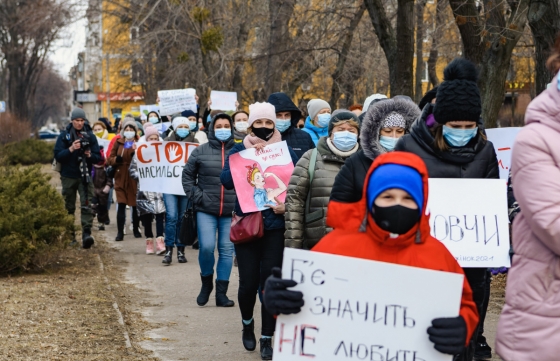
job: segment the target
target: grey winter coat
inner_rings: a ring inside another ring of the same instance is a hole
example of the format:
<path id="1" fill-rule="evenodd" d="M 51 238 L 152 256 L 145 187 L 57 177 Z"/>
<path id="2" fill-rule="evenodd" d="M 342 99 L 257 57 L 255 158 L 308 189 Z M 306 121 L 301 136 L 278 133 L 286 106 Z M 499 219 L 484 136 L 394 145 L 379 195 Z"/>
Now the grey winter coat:
<path id="1" fill-rule="evenodd" d="M 162 193 L 140 191 L 139 186 L 138 188 L 136 199 L 136 204 L 138 215 L 141 216 L 147 214 L 158 214 L 165 213 L 166 211 Z M 139 181 L 138 169 L 137 164 L 136 156 L 134 156 L 132 160 L 130 165 L 129 170 L 130 175 L 134 180 Z"/>
<path id="2" fill-rule="evenodd" d="M 297 163 L 290 180 L 287 194 L 285 219 L 286 223 L 285 242 L 285 247 L 311 249 L 324 235 L 333 230 L 326 223 L 327 210 L 332 188 L 336 177 L 348 157 L 357 152 L 359 148 L 358 143 L 353 150 L 344 153 L 336 149 L 332 143 L 328 144 L 326 137 L 321 137 L 317 145 L 317 156 L 314 175 L 312 184 L 308 183 L 310 179 L 309 170 L 310 162 L 313 150 L 308 150 Z M 310 213 L 322 210 L 322 217 L 309 223 L 305 218 L 305 211 L 306 201 L 310 195 Z M 309 194 L 310 187 L 312 192 Z"/>

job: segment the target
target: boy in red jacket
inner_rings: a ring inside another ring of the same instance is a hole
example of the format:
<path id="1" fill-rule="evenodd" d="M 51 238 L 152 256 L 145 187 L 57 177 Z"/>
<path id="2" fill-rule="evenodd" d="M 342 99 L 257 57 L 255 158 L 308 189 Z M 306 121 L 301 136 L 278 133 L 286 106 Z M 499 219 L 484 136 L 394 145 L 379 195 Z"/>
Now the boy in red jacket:
<path id="1" fill-rule="evenodd" d="M 362 200 L 354 204 L 359 208 L 353 213 L 354 221 L 362 224 L 360 231 L 335 230 L 323 238 L 311 251 L 359 258 L 448 272 L 463 274 L 462 269 L 444 245 L 430 235 L 429 217 L 426 213 L 428 194 L 428 175 L 426 167 L 422 160 L 414 154 L 401 152 L 391 152 L 379 156 L 372 165 L 366 178 Z M 443 353 L 454 355 L 462 353 L 469 342 L 477 326 L 478 318 L 477 308 L 472 298 L 472 291 L 466 279 L 463 284 L 463 291 L 459 316 L 455 318 L 440 318 L 432 320 L 432 326 L 427 331 L 429 339 L 434 343 L 435 349 Z M 296 285 L 295 281 L 281 278 L 281 270 L 276 268 L 265 284 L 264 305 L 273 315 L 298 313 L 303 305 L 303 293 L 286 289 Z"/>

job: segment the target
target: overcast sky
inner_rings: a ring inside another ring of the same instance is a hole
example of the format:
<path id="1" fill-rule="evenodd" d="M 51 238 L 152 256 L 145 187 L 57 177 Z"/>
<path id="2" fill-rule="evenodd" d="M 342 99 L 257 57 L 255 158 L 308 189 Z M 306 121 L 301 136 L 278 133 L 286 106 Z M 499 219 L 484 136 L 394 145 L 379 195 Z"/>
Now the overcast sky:
<path id="1" fill-rule="evenodd" d="M 53 62 L 61 75 L 68 79 L 68 73 L 71 67 L 77 63 L 77 54 L 85 49 L 85 43 L 87 19 L 84 17 L 79 20 L 71 24 L 64 32 L 64 40 L 58 41 L 51 51 L 50 58 Z"/>

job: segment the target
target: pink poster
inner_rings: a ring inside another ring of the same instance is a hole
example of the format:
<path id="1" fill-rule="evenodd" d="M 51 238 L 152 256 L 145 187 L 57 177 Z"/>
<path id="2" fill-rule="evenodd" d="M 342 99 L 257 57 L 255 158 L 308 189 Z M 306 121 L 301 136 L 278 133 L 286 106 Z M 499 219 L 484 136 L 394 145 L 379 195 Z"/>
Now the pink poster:
<path id="1" fill-rule="evenodd" d="M 281 202 L 285 202 L 287 188 L 294 168 L 288 148 L 287 143 L 284 141 L 267 146 L 260 150 L 253 148 L 247 149 L 235 154 L 230 157 L 230 167 L 237 195 L 241 209 L 245 213 L 249 213 L 268 209 L 267 205 L 276 205 L 275 198 L 278 198 Z"/>

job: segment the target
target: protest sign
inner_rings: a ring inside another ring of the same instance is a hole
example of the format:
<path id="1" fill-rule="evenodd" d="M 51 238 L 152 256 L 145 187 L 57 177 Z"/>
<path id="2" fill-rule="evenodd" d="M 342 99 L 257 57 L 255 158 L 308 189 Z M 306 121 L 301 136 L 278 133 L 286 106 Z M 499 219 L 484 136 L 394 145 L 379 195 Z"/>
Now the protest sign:
<path id="1" fill-rule="evenodd" d="M 185 110 L 191 110 L 196 113 L 197 111 L 197 106 L 194 94 L 191 89 L 177 89 L 175 90 L 168 90 L 158 91 L 160 115 L 169 115 L 181 112 Z"/>
<path id="2" fill-rule="evenodd" d="M 235 111 L 236 107 L 235 103 L 237 102 L 237 93 L 235 92 L 216 91 L 212 90 L 210 96 L 212 103 L 212 109 L 218 109 L 224 111 Z"/>
<path id="3" fill-rule="evenodd" d="M 288 148 L 287 143 L 284 141 L 269 145 L 260 150 L 254 148 L 250 148 L 230 156 L 230 167 L 237 195 L 241 209 L 245 213 L 249 213 L 267 209 L 266 204 L 276 205 L 274 198 L 277 197 L 280 201 L 284 202 L 286 197 L 286 191 L 294 166 Z"/>
<path id="4" fill-rule="evenodd" d="M 155 128 L 157 129 L 160 134 L 164 132 L 171 126 L 171 122 L 165 122 L 161 123 L 155 124 Z"/>
<path id="5" fill-rule="evenodd" d="M 299 284 L 292 289 L 303 292 L 305 304 L 300 313 L 292 315 L 281 315 L 277 318 L 274 345 L 274 361 L 315 359 L 324 361 L 337 360 L 363 360 L 452 361 L 452 356 L 438 352 L 428 337 L 427 331 L 433 319 L 444 317 L 456 317 L 459 313 L 464 275 L 444 272 L 303 250 L 285 248 L 282 271 L 283 277 L 295 280 Z"/>
<path id="6" fill-rule="evenodd" d="M 154 105 L 140 105 L 140 116 L 142 120 L 147 120 L 147 116 L 150 112 L 154 111 L 158 113 L 159 115 L 159 106 L 156 104 L 152 104 Z"/>
<path id="7" fill-rule="evenodd" d="M 97 140 L 99 147 L 104 149 L 106 152 L 111 141 L 107 139 L 105 139 L 97 138 Z M 108 157 L 108 155 L 105 156 Z"/>
<path id="8" fill-rule="evenodd" d="M 139 189 L 142 191 L 147 191 L 179 195 L 185 195 L 182 185 L 182 174 L 183 168 L 192 152 L 199 144 L 180 142 L 150 142 L 148 143 L 138 143 L 136 152 L 139 180 Z"/>
<path id="9" fill-rule="evenodd" d="M 510 267 L 509 248 L 509 233 L 507 199 L 507 188 L 503 180 L 495 179 L 436 179 L 430 178 L 429 183 L 430 193 L 428 203 L 428 210 L 430 214 L 430 223 L 432 235 L 444 244 L 457 260 L 461 267 Z"/>
<path id="10" fill-rule="evenodd" d="M 521 129 L 520 127 L 509 127 L 505 128 L 486 129 L 486 133 L 489 141 L 491 141 L 495 149 L 497 155 L 500 175 L 500 179 L 508 179 L 509 171 L 511 167 L 511 159 L 514 142 L 517 135 Z"/>

